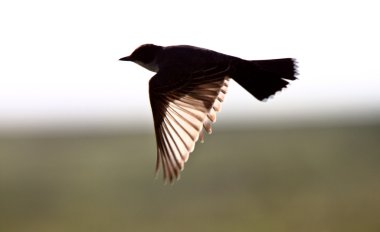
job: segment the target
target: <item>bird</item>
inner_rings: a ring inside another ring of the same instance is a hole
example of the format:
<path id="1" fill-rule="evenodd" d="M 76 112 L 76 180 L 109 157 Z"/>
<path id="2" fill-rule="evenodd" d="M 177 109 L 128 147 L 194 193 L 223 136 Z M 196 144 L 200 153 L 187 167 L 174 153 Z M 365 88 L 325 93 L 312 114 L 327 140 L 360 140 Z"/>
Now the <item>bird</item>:
<path id="1" fill-rule="evenodd" d="M 287 58 L 260 60 L 248 60 L 207 49 L 188 45 L 161 46 L 153 44 L 143 44 L 137 48 L 128 56 L 118 59 L 122 61 L 131 61 L 151 71 L 156 73 L 149 81 L 149 95 L 153 117 L 157 149 L 156 174 L 162 166 L 164 182 L 178 180 L 186 162 L 193 151 L 197 140 L 204 141 L 204 132 L 212 133 L 212 124 L 216 122 L 216 113 L 220 112 L 231 78 L 261 102 L 265 100 L 284 88 L 292 81 L 297 79 L 297 64 L 295 59 Z"/>

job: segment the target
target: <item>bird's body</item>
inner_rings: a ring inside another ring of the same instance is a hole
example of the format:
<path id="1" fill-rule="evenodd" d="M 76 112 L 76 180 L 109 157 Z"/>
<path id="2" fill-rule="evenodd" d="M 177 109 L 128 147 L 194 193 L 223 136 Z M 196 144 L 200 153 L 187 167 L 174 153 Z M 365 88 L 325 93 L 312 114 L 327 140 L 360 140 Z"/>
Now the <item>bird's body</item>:
<path id="1" fill-rule="evenodd" d="M 198 70 L 202 69 L 206 65 L 208 66 L 225 64 L 226 66 L 230 62 L 239 59 L 239 58 L 234 57 L 206 49 L 196 47 L 187 45 L 182 45 L 178 46 L 172 46 L 164 47 L 162 51 L 158 57 L 158 63 L 160 63 L 160 66 L 165 67 L 172 66 L 174 61 L 176 65 L 182 66 L 182 68 L 190 68 L 189 73 L 193 70 Z"/>
<path id="2" fill-rule="evenodd" d="M 220 106 L 224 99 L 228 86 L 229 78 L 233 79 L 259 100 L 265 99 L 287 86 L 289 80 L 295 80 L 296 68 L 293 59 L 287 58 L 282 59 L 249 61 L 232 56 L 201 48 L 185 45 L 164 47 L 150 44 L 139 46 L 130 56 L 119 59 L 127 61 L 132 61 L 153 72 L 157 72 L 151 79 L 149 85 L 150 98 L 156 134 L 157 148 L 157 170 L 162 163 L 165 179 L 172 181 L 175 177 L 179 177 L 179 172 L 183 169 L 184 165 L 194 148 L 195 142 L 200 138 L 203 142 L 203 129 L 211 134 L 211 124 L 216 121 L 216 112 L 220 111 Z"/>

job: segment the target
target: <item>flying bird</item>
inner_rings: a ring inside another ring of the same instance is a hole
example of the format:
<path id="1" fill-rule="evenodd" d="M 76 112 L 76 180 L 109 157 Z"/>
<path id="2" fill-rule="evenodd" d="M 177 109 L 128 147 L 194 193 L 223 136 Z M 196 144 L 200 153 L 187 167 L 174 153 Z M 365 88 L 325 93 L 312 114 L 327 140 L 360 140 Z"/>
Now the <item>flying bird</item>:
<path id="1" fill-rule="evenodd" d="M 287 86 L 289 81 L 296 80 L 296 68 L 295 59 L 289 58 L 262 60 L 247 60 L 206 49 L 187 45 L 167 46 L 159 46 L 152 44 L 144 44 L 133 51 L 131 55 L 120 59 L 124 61 L 131 61 L 151 71 L 157 73 L 149 80 L 149 94 L 154 123 L 157 148 L 156 173 L 162 165 L 164 180 L 170 182 L 178 178 L 190 154 L 194 149 L 195 143 L 199 140 L 203 142 L 205 130 L 209 135 L 212 131 L 211 124 L 216 121 L 216 112 L 221 111 L 221 105 L 227 92 L 229 80 L 233 79 L 257 99 L 261 101 L 273 95 Z"/>

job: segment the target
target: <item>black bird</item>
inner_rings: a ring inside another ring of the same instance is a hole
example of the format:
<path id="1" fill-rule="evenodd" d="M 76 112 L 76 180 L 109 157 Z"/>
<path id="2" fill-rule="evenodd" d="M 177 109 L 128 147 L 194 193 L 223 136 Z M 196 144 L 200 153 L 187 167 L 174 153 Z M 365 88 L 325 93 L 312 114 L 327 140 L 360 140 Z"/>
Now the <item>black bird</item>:
<path id="1" fill-rule="evenodd" d="M 147 69 L 157 73 L 149 80 L 149 92 L 156 136 L 157 152 L 156 172 L 162 164 L 164 179 L 171 181 L 179 177 L 180 173 L 194 148 L 196 141 L 200 139 L 203 143 L 203 129 L 210 134 L 211 130 L 211 124 L 216 121 L 216 112 L 220 111 L 228 86 L 228 82 L 230 78 L 234 80 L 260 101 L 266 99 L 287 86 L 290 80 L 296 80 L 296 70 L 295 60 L 291 58 L 264 60 L 247 60 L 206 49 L 185 45 L 163 47 L 151 44 L 146 44 L 139 47 L 129 56 L 119 59 L 123 61 L 131 61 L 138 64 Z"/>

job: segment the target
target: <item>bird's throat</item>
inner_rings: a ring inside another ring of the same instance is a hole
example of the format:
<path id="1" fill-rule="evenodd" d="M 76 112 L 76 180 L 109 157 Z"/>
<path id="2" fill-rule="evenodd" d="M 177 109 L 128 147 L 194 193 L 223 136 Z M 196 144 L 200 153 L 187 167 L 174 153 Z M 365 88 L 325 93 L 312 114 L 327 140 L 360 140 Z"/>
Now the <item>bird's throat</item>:
<path id="1" fill-rule="evenodd" d="M 154 61 L 153 61 L 149 63 L 145 63 L 137 61 L 134 63 L 136 63 L 141 66 L 149 70 L 150 71 L 154 72 L 158 72 L 159 69 L 157 63 Z"/>

